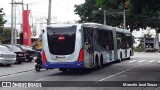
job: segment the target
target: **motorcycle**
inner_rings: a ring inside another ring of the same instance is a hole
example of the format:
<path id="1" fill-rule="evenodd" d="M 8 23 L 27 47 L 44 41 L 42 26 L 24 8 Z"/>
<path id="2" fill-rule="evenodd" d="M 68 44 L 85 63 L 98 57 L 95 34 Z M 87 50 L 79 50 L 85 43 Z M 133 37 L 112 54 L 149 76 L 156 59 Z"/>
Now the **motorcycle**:
<path id="1" fill-rule="evenodd" d="M 39 52 L 38 50 L 35 56 L 36 57 L 33 57 L 35 61 L 35 69 L 37 72 L 41 72 L 40 71 L 43 67 L 42 58 L 40 50 Z M 47 68 L 47 70 L 48 70 L 48 69 Z"/>

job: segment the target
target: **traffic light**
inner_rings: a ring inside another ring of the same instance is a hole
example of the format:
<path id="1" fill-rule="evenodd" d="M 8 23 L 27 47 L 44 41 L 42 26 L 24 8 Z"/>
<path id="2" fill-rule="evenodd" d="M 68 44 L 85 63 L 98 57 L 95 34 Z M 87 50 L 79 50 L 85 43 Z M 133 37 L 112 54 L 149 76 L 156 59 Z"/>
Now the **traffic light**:
<path id="1" fill-rule="evenodd" d="M 129 5 L 129 0 L 125 0 L 124 7 L 126 9 L 128 9 Z"/>

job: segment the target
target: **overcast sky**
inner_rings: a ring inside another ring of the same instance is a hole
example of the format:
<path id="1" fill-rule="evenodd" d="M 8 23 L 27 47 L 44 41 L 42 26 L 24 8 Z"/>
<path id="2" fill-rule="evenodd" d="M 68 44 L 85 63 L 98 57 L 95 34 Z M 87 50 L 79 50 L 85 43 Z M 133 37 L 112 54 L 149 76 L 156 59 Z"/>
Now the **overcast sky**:
<path id="1" fill-rule="evenodd" d="M 52 18 L 57 19 L 55 20 L 60 21 L 62 22 L 78 20 L 79 18 L 79 16 L 74 14 L 74 6 L 75 4 L 79 4 L 84 3 L 85 0 L 52 0 Z M 48 0 L 24 0 L 24 1 L 25 4 L 29 4 L 29 11 L 30 9 L 34 19 L 37 18 L 47 18 L 48 14 L 47 15 L 48 11 Z M 10 24 L 11 14 L 11 4 L 10 4 L 12 0 L 3 0 L 3 3 L 1 0 L 0 7 L 0 8 L 4 8 L 4 10 L 3 10 L 6 15 L 5 14 L 5 19 L 8 21 L 7 24 Z M 17 14 L 17 22 L 21 22 L 18 20 L 21 19 L 21 6 L 19 5 L 18 4 L 16 12 Z M 13 0 L 17 2 L 21 2 L 23 0 Z M 26 5 L 24 7 L 26 10 Z"/>

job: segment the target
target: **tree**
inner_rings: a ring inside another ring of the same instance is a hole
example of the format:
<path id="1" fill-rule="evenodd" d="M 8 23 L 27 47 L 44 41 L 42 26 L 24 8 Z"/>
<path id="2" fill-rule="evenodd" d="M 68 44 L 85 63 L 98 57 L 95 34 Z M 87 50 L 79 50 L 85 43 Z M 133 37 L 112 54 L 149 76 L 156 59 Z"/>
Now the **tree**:
<path id="1" fill-rule="evenodd" d="M 126 25 L 131 32 L 135 29 L 143 28 L 144 30 L 146 27 L 150 27 L 156 29 L 156 32 L 160 32 L 160 0 L 85 0 L 85 3 L 78 5 L 75 6 L 75 13 L 79 15 L 81 19 L 80 22 L 92 22 L 103 23 L 103 10 L 106 10 L 107 12 L 106 16 L 107 18 L 107 25 L 116 26 L 118 26 L 122 24 L 123 22 L 123 10 L 126 9 Z"/>
<path id="2" fill-rule="evenodd" d="M 3 44 L 7 44 L 10 43 L 11 39 L 11 28 L 4 28 L 3 32 L 0 36 L 0 40 Z"/>
<path id="3" fill-rule="evenodd" d="M 159 13 L 160 9 L 160 0 L 96 0 L 98 5 L 103 8 L 107 10 L 109 9 L 113 9 L 115 11 L 120 10 L 125 8 L 126 9 L 127 9 L 126 15 L 127 19 L 126 18 L 127 22 L 127 26 L 129 26 L 130 30 L 133 31 L 135 29 L 150 27 L 156 29 L 158 33 L 159 31 L 160 33 L 160 11 Z"/>
<path id="4" fill-rule="evenodd" d="M 106 18 L 106 22 L 107 20 L 106 24 L 112 26 L 118 26 L 122 25 L 123 21 L 123 15 L 120 13 L 123 11 L 123 7 L 122 7 L 123 5 L 121 1 L 119 0 L 85 0 L 85 3 L 84 3 L 80 5 L 75 5 L 75 9 L 74 11 L 76 15 L 77 13 L 80 17 L 82 19 L 78 22 L 92 22 L 99 23 L 103 24 L 103 11 L 105 10 L 107 11 L 106 16 L 107 14 Z M 102 3 L 106 3 L 107 4 L 109 8 L 107 8 L 105 4 Z M 105 6 L 100 6 L 100 4 L 102 4 Z M 108 4 L 107 1 L 110 1 Z M 119 1 L 121 2 L 118 2 Z"/>
<path id="5" fill-rule="evenodd" d="M 75 11 L 74 9 L 75 14 L 78 14 L 80 16 L 81 20 L 79 21 L 80 23 L 83 22 L 92 22 L 103 23 L 103 13 L 102 9 L 101 9 L 96 5 L 96 1 L 94 0 L 86 0 L 85 3 L 79 5 L 75 5 Z"/>
<path id="6" fill-rule="evenodd" d="M 159 33 L 160 25 L 160 11 L 159 13 L 160 9 L 160 1 L 158 0 L 130 0 L 130 4 L 127 13 L 128 11 L 127 16 L 128 20 L 127 18 L 128 25 L 130 25 L 131 26 L 132 24 L 132 28 L 130 29 L 134 29 L 143 28 L 150 27 L 155 29 L 158 30 Z"/>
<path id="7" fill-rule="evenodd" d="M 0 42 L 3 40 L 4 36 L 2 35 L 4 31 L 4 25 L 6 21 L 7 20 L 3 20 L 5 19 L 3 18 L 5 14 L 3 12 L 3 8 L 0 8 Z"/>
<path id="8" fill-rule="evenodd" d="M 107 14 L 106 12 L 107 21 L 106 19 L 108 25 L 120 27 L 118 26 L 121 26 L 123 27 L 123 10 L 128 8 L 127 4 L 128 6 L 128 0 L 127 1 L 127 3 L 124 2 L 127 0 L 96 0 L 96 4 L 101 8 L 104 10 L 106 10 Z"/>
<path id="9" fill-rule="evenodd" d="M 146 29 L 146 27 L 150 27 L 156 30 L 156 34 L 155 41 L 156 41 L 155 46 L 158 50 L 159 46 L 159 40 L 158 33 L 160 33 L 160 0 L 130 0 L 130 6 L 129 4 L 127 19 L 128 17 L 127 22 L 128 26 L 129 25 L 132 30 L 135 29 L 142 28 Z"/>
<path id="10" fill-rule="evenodd" d="M 2 33 L 4 25 L 6 21 L 7 20 L 3 20 L 5 19 L 3 18 L 5 14 L 3 12 L 3 8 L 0 8 L 0 33 Z"/>

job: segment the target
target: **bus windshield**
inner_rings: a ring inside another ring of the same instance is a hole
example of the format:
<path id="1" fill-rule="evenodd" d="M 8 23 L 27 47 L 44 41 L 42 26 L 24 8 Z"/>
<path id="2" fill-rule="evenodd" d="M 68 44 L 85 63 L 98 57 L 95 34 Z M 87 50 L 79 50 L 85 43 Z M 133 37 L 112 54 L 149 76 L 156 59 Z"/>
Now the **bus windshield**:
<path id="1" fill-rule="evenodd" d="M 59 27 L 61 28 L 57 27 L 59 28 L 55 27 L 57 28 L 52 27 L 48 27 L 47 29 L 47 33 L 48 43 L 50 53 L 56 55 L 68 55 L 73 53 L 75 48 L 75 44 L 76 32 L 76 26 L 73 26 L 69 27 Z"/>

